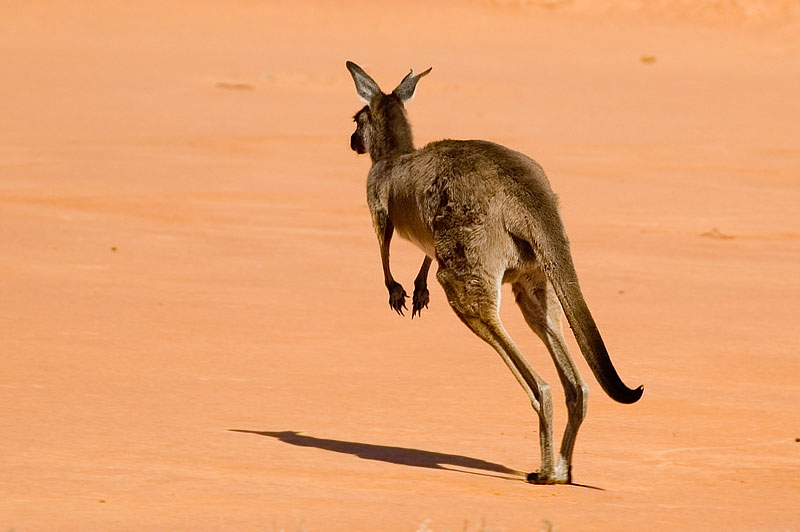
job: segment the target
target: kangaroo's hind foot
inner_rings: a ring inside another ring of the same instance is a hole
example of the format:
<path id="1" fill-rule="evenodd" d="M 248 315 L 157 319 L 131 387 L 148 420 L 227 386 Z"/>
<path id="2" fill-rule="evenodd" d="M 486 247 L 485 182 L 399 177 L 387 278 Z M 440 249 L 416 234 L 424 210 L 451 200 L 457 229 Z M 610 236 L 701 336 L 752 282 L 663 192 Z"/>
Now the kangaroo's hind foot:
<path id="1" fill-rule="evenodd" d="M 527 474 L 526 478 L 527 482 L 534 484 L 550 485 L 557 484 L 571 484 L 572 482 L 571 466 L 564 467 L 560 467 L 562 464 L 556 467 L 556 471 L 547 472 L 539 471 L 535 471 Z"/>

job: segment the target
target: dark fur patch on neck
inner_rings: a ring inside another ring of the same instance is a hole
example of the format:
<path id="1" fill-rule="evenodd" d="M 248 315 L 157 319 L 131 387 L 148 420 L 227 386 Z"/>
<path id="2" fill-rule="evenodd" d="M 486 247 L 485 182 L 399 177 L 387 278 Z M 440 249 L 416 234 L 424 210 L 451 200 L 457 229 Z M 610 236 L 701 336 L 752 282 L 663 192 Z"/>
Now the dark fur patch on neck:
<path id="1" fill-rule="evenodd" d="M 370 110 L 376 138 L 370 140 L 370 153 L 373 160 L 377 160 L 399 154 L 414 152 L 412 132 L 401 100 L 394 94 L 380 96 L 374 104 L 374 109 Z"/>

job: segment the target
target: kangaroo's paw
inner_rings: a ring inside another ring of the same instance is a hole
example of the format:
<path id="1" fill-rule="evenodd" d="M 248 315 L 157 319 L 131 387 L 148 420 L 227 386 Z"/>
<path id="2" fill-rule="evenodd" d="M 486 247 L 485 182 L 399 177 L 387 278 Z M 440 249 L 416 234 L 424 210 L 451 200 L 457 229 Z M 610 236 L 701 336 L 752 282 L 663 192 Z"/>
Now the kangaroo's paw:
<path id="1" fill-rule="evenodd" d="M 415 288 L 413 295 L 412 306 L 412 320 L 416 314 L 421 317 L 421 313 L 422 309 L 428 307 L 429 299 L 429 290 L 425 287 Z"/>
<path id="2" fill-rule="evenodd" d="M 392 309 L 400 315 L 404 317 L 404 310 L 407 309 L 405 301 L 408 295 L 400 284 L 396 282 L 388 288 L 389 292 L 389 304 Z"/>

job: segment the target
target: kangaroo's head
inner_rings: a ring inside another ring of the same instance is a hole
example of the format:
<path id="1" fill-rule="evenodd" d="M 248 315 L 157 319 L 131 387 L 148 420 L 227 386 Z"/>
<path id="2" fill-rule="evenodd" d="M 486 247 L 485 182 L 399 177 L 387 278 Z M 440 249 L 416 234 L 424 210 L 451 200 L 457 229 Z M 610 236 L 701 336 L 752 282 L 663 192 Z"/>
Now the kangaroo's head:
<path id="1" fill-rule="evenodd" d="M 350 143 L 353 150 L 360 154 L 369 153 L 373 162 L 396 155 L 414 151 L 411 129 L 404 107 L 405 103 L 413 98 L 418 80 L 430 72 L 431 68 L 415 76 L 413 69 L 390 94 L 384 94 L 374 80 L 355 63 L 348 61 L 346 65 L 354 80 L 358 97 L 367 104 L 354 115 L 357 130 L 352 134 Z"/>

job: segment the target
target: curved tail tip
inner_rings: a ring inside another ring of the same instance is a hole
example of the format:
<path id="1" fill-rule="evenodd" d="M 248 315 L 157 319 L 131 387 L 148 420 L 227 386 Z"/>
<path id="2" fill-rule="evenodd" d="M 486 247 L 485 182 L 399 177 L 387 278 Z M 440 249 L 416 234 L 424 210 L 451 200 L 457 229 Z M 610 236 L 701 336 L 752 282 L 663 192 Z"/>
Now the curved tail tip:
<path id="1" fill-rule="evenodd" d="M 619 398 L 614 398 L 619 402 L 625 404 L 631 404 L 636 402 L 640 399 L 643 394 L 644 390 L 644 386 L 640 385 L 638 388 L 630 390 L 623 396 Z"/>

